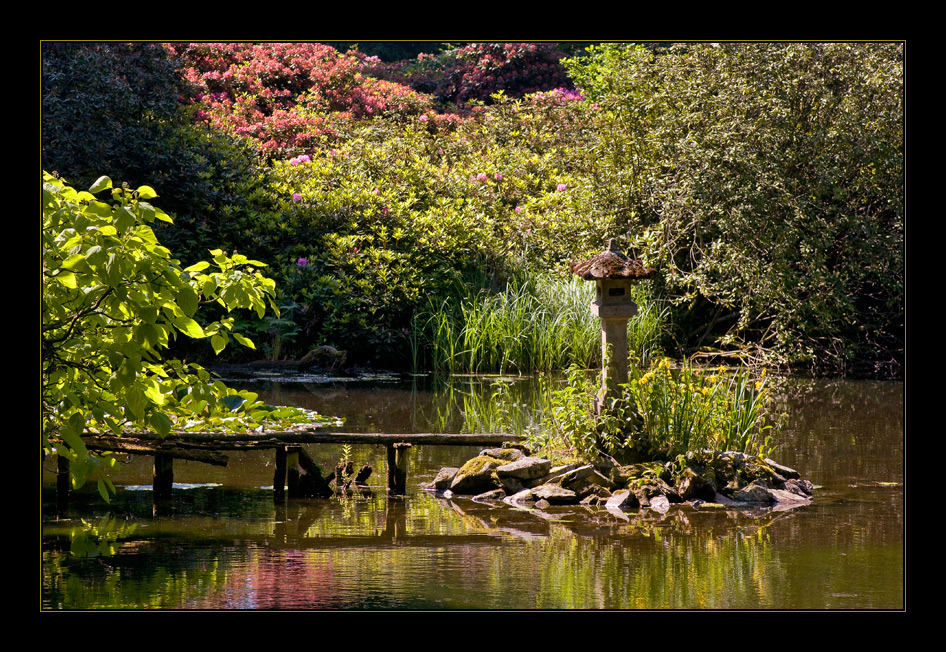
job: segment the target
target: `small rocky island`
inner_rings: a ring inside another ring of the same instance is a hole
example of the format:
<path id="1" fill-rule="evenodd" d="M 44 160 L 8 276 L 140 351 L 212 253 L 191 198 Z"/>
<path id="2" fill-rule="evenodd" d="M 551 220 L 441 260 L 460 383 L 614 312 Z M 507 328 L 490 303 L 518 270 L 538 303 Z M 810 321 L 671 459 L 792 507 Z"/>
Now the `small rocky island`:
<path id="1" fill-rule="evenodd" d="M 468 496 L 477 501 L 501 501 L 512 506 L 543 509 L 553 505 L 575 505 L 604 506 L 612 510 L 649 509 L 666 513 L 671 504 L 686 503 L 697 506 L 792 508 L 810 503 L 814 487 L 796 471 L 770 460 L 735 452 L 707 451 L 689 454 L 686 463 L 651 462 L 625 465 L 608 462 L 554 466 L 548 459 L 533 456 L 526 446 L 512 445 L 507 447 L 486 449 L 459 468 L 445 467 L 425 488 L 447 498 L 458 495 Z"/>

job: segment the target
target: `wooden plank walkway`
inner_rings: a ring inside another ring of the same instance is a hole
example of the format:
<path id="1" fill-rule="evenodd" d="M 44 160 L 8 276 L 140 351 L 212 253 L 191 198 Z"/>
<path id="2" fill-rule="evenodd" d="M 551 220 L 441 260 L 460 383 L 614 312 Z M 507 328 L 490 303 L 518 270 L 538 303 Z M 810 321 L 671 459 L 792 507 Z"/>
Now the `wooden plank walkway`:
<path id="1" fill-rule="evenodd" d="M 303 444 L 384 445 L 387 449 L 388 492 L 397 495 L 406 493 L 408 451 L 413 445 L 494 446 L 521 441 L 523 437 L 506 433 L 364 433 L 330 431 L 322 429 L 277 431 L 226 434 L 203 432 L 175 432 L 164 437 L 150 432 L 134 432 L 119 436 L 89 433 L 82 437 L 88 449 L 102 452 L 107 451 L 154 456 L 153 490 L 155 503 L 170 500 L 173 478 L 173 459 L 184 459 L 225 467 L 229 458 L 221 451 L 275 450 L 274 497 L 282 497 L 288 484 L 290 498 L 309 496 L 306 483 L 322 473 L 303 448 Z M 60 457 L 57 489 L 61 506 L 66 504 L 69 485 L 68 462 Z"/>

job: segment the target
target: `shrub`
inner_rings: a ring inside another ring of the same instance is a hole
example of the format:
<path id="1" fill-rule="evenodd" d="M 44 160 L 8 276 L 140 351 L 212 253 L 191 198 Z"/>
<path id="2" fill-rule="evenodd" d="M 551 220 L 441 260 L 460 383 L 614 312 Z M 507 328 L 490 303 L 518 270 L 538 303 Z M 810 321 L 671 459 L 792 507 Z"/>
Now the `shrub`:
<path id="1" fill-rule="evenodd" d="M 330 46 L 314 43 L 191 43 L 167 45 L 182 60 L 184 77 L 192 85 L 191 96 L 199 111 L 197 115 L 218 129 L 253 140 L 268 159 L 288 158 L 301 152 L 308 152 L 344 137 L 352 122 L 384 115 L 403 118 L 422 114 L 431 107 L 429 100 L 406 86 L 363 75 L 358 57 L 340 53 Z"/>
<path id="2" fill-rule="evenodd" d="M 517 118 L 500 128 L 503 119 L 485 113 L 447 132 L 430 129 L 418 118 L 410 127 L 385 117 L 363 122 L 336 146 L 276 162 L 266 171 L 265 187 L 254 193 L 253 256 L 271 261 L 281 292 L 280 305 L 297 304 L 297 349 L 283 349 L 287 354 L 302 353 L 309 346 L 329 344 L 372 360 L 407 363 L 405 330 L 410 328 L 414 312 L 458 294 L 459 285 L 499 288 L 516 269 L 563 271 L 578 252 L 601 247 L 601 237 L 581 212 L 582 185 L 567 164 L 567 151 L 580 141 L 581 134 L 561 128 L 565 120 L 574 120 L 578 106 L 561 91 L 519 100 L 501 100 L 496 106 Z"/>
<path id="3" fill-rule="evenodd" d="M 679 298 L 675 318 L 684 350 L 740 351 L 768 361 L 842 373 L 858 360 L 898 367 L 903 356 L 903 178 L 904 162 L 903 47 L 896 43 L 706 44 L 681 45 L 658 51 L 616 45 L 592 49 L 591 56 L 566 63 L 581 91 L 600 106 L 595 115 L 595 203 L 611 211 L 650 264 L 661 268 L 668 295 Z"/>
<path id="4" fill-rule="evenodd" d="M 390 63 L 364 57 L 366 67 L 373 75 L 402 83 L 433 96 L 440 108 L 459 107 L 470 101 L 491 103 L 493 94 L 501 91 L 508 97 L 519 98 L 529 94 L 562 87 L 571 88 L 571 81 L 560 61 L 564 56 L 554 43 L 508 43 L 475 43 L 447 46 L 437 54 L 426 52 L 419 53 L 415 59 Z"/>
<path id="5" fill-rule="evenodd" d="M 224 245 L 239 246 L 247 225 L 233 218 L 241 212 L 254 182 L 255 153 L 194 121 L 182 103 L 188 91 L 176 61 L 157 43 L 42 43 L 42 156 L 44 169 L 55 171 L 78 187 L 87 187 L 103 174 L 124 181 L 134 188 L 146 184 L 162 197 L 163 209 L 175 218 L 174 230 L 157 224 L 157 234 L 183 261 L 196 262 L 210 249 Z"/>

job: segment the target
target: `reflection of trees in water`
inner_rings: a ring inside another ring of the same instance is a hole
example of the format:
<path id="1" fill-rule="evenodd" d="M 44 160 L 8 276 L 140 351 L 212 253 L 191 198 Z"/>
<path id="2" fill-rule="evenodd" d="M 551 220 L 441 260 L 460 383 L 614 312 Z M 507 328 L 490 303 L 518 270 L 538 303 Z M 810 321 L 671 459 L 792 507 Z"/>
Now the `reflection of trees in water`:
<path id="1" fill-rule="evenodd" d="M 903 480 L 903 432 L 904 387 L 902 382 L 890 381 L 816 380 L 793 380 L 784 382 L 778 388 L 780 411 L 787 412 L 788 418 L 779 441 L 781 455 L 785 463 L 797 469 L 814 482 L 829 487 L 860 483 L 899 482 Z"/>
<path id="2" fill-rule="evenodd" d="M 69 558 L 67 540 L 43 533 L 43 607 L 94 608 L 500 608 L 898 608 L 902 595 L 903 481 L 903 384 L 898 382 L 789 380 L 778 386 L 781 407 L 789 414 L 778 458 L 822 486 L 811 505 L 788 512 L 703 510 L 674 506 L 665 516 L 648 510 L 616 516 L 601 508 L 556 508 L 528 511 L 464 500 L 444 502 L 421 492 L 392 503 L 381 489 L 368 497 L 290 502 L 277 511 L 270 493 L 212 489 L 178 493 L 174 519 L 150 519 L 150 496 L 121 492 L 110 506 L 76 497 L 75 511 L 90 519 L 109 512 L 131 516 L 146 525 L 118 544 L 115 556 L 83 559 Z M 408 423 L 423 424 L 437 411 L 488 402 L 491 383 L 469 379 L 450 392 L 398 387 L 380 394 L 335 388 L 337 404 L 370 405 L 370 415 L 394 413 Z M 453 452 L 421 446 L 414 449 L 408 477 L 419 482 L 422 473 L 435 472 Z M 527 383 L 515 382 L 511 391 L 530 392 Z M 364 447 L 353 454 L 369 458 L 374 452 Z"/>

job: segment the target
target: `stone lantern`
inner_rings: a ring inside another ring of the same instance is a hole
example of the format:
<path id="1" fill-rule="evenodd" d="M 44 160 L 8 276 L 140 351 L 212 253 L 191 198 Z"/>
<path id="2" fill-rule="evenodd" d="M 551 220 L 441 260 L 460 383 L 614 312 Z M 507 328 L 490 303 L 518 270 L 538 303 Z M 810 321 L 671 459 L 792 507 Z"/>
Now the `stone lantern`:
<path id="1" fill-rule="evenodd" d="M 596 409 L 599 415 L 606 404 L 610 392 L 620 385 L 628 382 L 628 361 L 627 322 L 637 313 L 638 307 L 631 299 L 631 285 L 634 281 L 653 278 L 658 270 L 645 268 L 639 261 L 632 260 L 618 250 L 614 238 L 609 241 L 608 249 L 584 262 L 570 264 L 572 272 L 586 280 L 593 280 L 596 284 L 596 298 L 591 304 L 591 312 L 601 319 L 602 364 L 602 385 L 597 397 Z"/>

